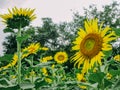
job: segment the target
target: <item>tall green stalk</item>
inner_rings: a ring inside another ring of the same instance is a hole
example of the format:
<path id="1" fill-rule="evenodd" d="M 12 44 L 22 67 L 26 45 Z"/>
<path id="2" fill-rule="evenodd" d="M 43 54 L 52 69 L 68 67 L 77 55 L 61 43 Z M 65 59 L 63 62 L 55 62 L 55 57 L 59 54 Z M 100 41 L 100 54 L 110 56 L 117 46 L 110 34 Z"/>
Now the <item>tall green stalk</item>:
<path id="1" fill-rule="evenodd" d="M 33 73 L 33 57 L 32 55 L 31 61 L 31 65 L 32 69 L 31 72 Z M 32 78 L 31 82 L 33 85 L 34 81 L 34 79 L 33 81 L 34 77 L 33 75 L 35 74 L 33 74 L 32 73 Z"/>
<path id="2" fill-rule="evenodd" d="M 18 61 L 18 74 L 17 72 L 18 76 L 18 83 L 20 86 L 21 80 L 21 43 L 18 39 L 20 36 L 21 38 L 21 26 L 18 30 L 17 37 L 17 49 Z"/>

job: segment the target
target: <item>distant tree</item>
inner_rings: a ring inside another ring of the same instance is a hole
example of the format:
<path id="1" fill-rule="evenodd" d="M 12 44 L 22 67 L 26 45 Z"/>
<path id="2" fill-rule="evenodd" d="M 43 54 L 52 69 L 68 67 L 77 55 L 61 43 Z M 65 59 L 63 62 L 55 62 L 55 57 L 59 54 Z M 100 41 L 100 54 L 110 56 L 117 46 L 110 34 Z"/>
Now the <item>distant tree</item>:
<path id="1" fill-rule="evenodd" d="M 73 27 L 79 28 L 83 26 L 84 25 L 84 21 L 85 19 L 98 18 L 99 22 L 104 22 L 104 26 L 108 25 L 113 28 L 120 28 L 120 7 L 119 9 L 120 5 L 120 4 L 115 1 L 109 5 L 102 6 L 103 10 L 101 10 L 101 11 L 97 9 L 96 5 L 94 5 L 94 4 L 89 6 L 89 8 L 84 8 L 84 15 L 80 15 L 80 13 L 79 12 L 75 12 L 73 16 L 73 24 L 71 24 L 75 26 Z"/>

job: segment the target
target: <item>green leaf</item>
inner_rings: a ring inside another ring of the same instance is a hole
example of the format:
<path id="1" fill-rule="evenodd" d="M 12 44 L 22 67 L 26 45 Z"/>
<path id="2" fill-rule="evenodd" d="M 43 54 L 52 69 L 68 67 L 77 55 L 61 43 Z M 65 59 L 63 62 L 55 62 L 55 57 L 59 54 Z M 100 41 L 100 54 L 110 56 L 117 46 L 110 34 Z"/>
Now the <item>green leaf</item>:
<path id="1" fill-rule="evenodd" d="M 118 79 L 113 87 L 113 89 L 118 90 L 120 90 L 120 78 L 119 81 Z"/>
<path id="2" fill-rule="evenodd" d="M 35 85 L 31 83 L 22 83 L 21 85 L 20 83 L 20 88 L 24 90 L 25 89 L 31 89 L 35 87 Z"/>
<path id="3" fill-rule="evenodd" d="M 7 86 L 11 84 L 13 84 L 5 78 L 1 78 L 3 79 L 0 79 L 0 86 Z"/>
<path id="4" fill-rule="evenodd" d="M 47 66 L 54 63 L 55 62 L 50 61 L 49 62 L 41 63 L 34 66 L 32 67 L 42 67 Z"/>
<path id="5" fill-rule="evenodd" d="M 0 61 L 11 61 L 13 56 L 12 54 L 5 54 L 4 56 L 0 57 Z"/>
<path id="6" fill-rule="evenodd" d="M 112 50 L 108 50 L 110 51 L 104 51 L 105 56 L 103 57 L 107 60 L 110 56 L 111 58 L 112 52 Z"/>
<path id="7" fill-rule="evenodd" d="M 9 79 L 3 78 L 1 79 L 0 80 L 0 90 L 18 90 L 20 88 L 19 85 L 13 84 L 12 81 L 7 80 Z"/>
<path id="8" fill-rule="evenodd" d="M 46 82 L 42 80 L 43 81 L 37 82 L 35 82 L 35 88 L 38 89 L 38 88 L 49 84 L 47 83 Z"/>
<path id="9" fill-rule="evenodd" d="M 31 60 L 26 58 L 25 57 L 25 61 L 30 65 L 32 64 Z"/>
<path id="10" fill-rule="evenodd" d="M 101 72 L 104 72 L 105 71 L 106 65 L 102 65 L 100 68 Z"/>
<path id="11" fill-rule="evenodd" d="M 13 85 L 15 86 L 11 86 L 1 87 L 0 85 L 0 90 L 19 90 L 20 89 L 19 85 Z"/>
<path id="12" fill-rule="evenodd" d="M 112 76 L 120 75 L 120 70 L 110 70 L 109 73 L 113 75 Z"/>
<path id="13" fill-rule="evenodd" d="M 113 84 L 113 83 L 106 79 L 104 81 L 104 86 L 105 88 Z"/>
<path id="14" fill-rule="evenodd" d="M 26 40 L 31 36 L 28 35 L 23 35 L 25 36 L 18 37 L 16 38 L 19 43 L 21 43 Z"/>
<path id="15" fill-rule="evenodd" d="M 114 32 L 115 30 L 116 35 L 120 36 L 120 28 L 113 28 Z"/>
<path id="16" fill-rule="evenodd" d="M 104 78 L 105 74 L 102 72 L 96 72 L 98 73 L 94 73 L 90 74 L 89 79 L 90 81 L 97 82 L 100 84 L 101 84 L 101 83 Z"/>
<path id="17" fill-rule="evenodd" d="M 10 32 L 14 33 L 14 30 L 10 28 L 6 27 L 8 28 L 6 28 L 3 30 L 5 34 L 6 33 Z"/>

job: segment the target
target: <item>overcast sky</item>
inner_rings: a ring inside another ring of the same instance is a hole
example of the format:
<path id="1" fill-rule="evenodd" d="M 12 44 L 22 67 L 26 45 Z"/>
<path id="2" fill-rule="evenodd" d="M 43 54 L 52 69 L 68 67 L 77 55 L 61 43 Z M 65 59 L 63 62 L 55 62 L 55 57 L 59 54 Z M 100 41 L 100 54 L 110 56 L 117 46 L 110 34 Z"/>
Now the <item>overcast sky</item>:
<path id="1" fill-rule="evenodd" d="M 87 7 L 92 4 L 96 4 L 98 9 L 101 10 L 103 5 L 109 4 L 113 2 L 111 1 L 116 1 L 120 2 L 120 0 L 0 0 L 0 14 L 8 13 L 7 12 L 7 8 L 11 8 L 15 6 L 19 7 L 28 8 L 33 8 L 37 9 L 35 11 L 36 16 L 37 14 L 37 19 L 32 22 L 32 25 L 36 26 L 40 26 L 41 22 L 41 18 L 45 17 L 49 17 L 52 18 L 53 22 L 58 23 L 63 21 L 67 21 L 68 22 L 72 20 L 72 18 L 73 12 L 77 11 L 82 14 L 83 14 L 83 7 L 89 8 Z M 1 24 L 1 18 L 0 20 L 0 55 L 2 55 L 3 48 L 2 46 L 2 42 L 3 42 L 5 37 L 7 34 L 2 31 L 5 26 L 2 22 Z"/>

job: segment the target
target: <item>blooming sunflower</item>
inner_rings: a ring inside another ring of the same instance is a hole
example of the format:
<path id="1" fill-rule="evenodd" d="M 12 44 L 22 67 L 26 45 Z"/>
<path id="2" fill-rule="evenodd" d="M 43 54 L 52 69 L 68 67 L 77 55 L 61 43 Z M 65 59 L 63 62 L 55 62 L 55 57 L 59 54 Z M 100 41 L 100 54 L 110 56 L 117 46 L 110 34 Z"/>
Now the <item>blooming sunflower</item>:
<path id="1" fill-rule="evenodd" d="M 22 28 L 29 25 L 30 21 L 34 20 L 36 17 L 34 13 L 33 15 L 33 13 L 35 9 L 25 8 L 26 9 L 20 8 L 19 9 L 15 7 L 13 8 L 11 9 L 13 10 L 8 9 L 9 14 L 8 12 L 8 14 L 0 15 L 0 16 L 3 20 L 4 23 L 8 25 L 6 26 L 14 29 L 17 29 L 21 27 Z"/>
<path id="2" fill-rule="evenodd" d="M 36 54 L 36 53 L 39 49 L 40 48 L 40 44 L 38 43 L 33 43 L 31 44 L 27 47 L 22 50 L 23 56 L 22 54 L 22 58 L 24 58 L 31 54 Z"/>
<path id="3" fill-rule="evenodd" d="M 85 21 L 85 30 L 80 28 L 80 30 L 78 32 L 78 36 L 75 40 L 74 42 L 73 40 L 74 47 L 73 45 L 72 50 L 75 51 L 76 49 L 76 53 L 71 57 L 72 60 L 70 61 L 75 62 L 74 65 L 74 66 L 78 65 L 78 69 L 83 63 L 82 72 L 83 73 L 88 72 L 88 68 L 89 69 L 96 63 L 101 64 L 99 65 L 103 64 L 101 62 L 102 57 L 105 56 L 104 51 L 108 51 L 112 49 L 112 46 L 108 43 L 111 41 L 116 39 L 116 37 L 112 37 L 112 36 L 116 36 L 114 32 L 114 31 L 110 30 L 112 29 L 108 27 L 108 26 L 103 29 L 102 27 L 103 23 L 98 26 L 98 21 L 97 19 L 93 19 L 89 21 L 87 21 L 89 20 Z"/>
<path id="4" fill-rule="evenodd" d="M 66 62 L 68 60 L 68 56 L 66 52 L 57 52 L 54 57 L 54 59 L 56 62 L 61 64 Z"/>
<path id="5" fill-rule="evenodd" d="M 120 63 L 120 55 L 119 54 L 115 56 L 114 55 L 114 60 L 119 61 Z"/>

